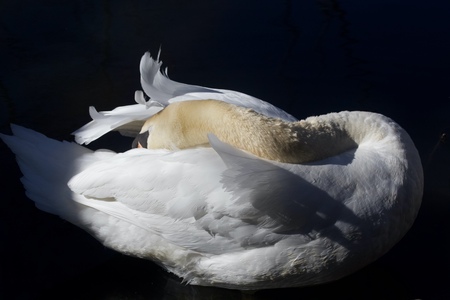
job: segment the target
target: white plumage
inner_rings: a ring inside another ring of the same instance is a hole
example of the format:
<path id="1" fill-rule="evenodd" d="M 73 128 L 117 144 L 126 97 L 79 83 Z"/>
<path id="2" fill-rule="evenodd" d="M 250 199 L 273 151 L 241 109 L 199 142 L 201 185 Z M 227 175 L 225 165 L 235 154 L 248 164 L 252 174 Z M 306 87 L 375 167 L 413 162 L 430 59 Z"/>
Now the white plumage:
<path id="1" fill-rule="evenodd" d="M 372 262 L 390 249 L 410 228 L 419 210 L 423 187 L 422 167 L 417 151 L 408 134 L 390 119 L 378 114 L 363 112 L 341 112 L 306 119 L 307 122 L 343 122 L 358 147 L 322 160 L 304 164 L 286 164 L 262 159 L 222 142 L 213 135 L 209 136 L 210 146 L 173 151 L 162 149 L 133 149 L 120 154 L 105 150 L 92 151 L 71 142 L 58 142 L 28 129 L 12 125 L 13 136 L 0 135 L 15 154 L 24 176 L 22 180 L 28 195 L 40 209 L 57 215 L 86 230 L 105 245 L 122 253 L 153 260 L 191 284 L 216 286 L 245 290 L 310 285 L 336 280 Z M 160 72 L 161 61 L 154 61 L 147 52 L 141 60 L 141 83 L 150 100 L 146 101 L 142 92 L 136 92 L 136 104 L 117 108 L 108 112 L 98 112 L 91 108 L 92 121 L 74 133 L 77 143 L 88 143 L 114 129 L 135 137 L 144 121 L 171 103 L 180 101 L 214 99 L 253 109 L 259 113 L 289 121 L 295 121 L 294 117 L 263 101 L 238 92 L 193 86 L 174 82 Z"/>

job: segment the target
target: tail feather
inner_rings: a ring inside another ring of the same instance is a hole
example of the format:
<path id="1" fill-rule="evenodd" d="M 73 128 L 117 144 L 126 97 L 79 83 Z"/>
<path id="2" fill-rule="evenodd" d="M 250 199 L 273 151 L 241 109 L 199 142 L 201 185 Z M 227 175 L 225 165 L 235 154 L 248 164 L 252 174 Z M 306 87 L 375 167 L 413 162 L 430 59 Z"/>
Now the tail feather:
<path id="1" fill-rule="evenodd" d="M 36 206 L 42 210 L 59 216 L 74 223 L 81 205 L 71 200 L 71 191 L 67 185 L 68 180 L 88 163 L 92 163 L 93 158 L 92 151 L 80 146 L 75 143 L 65 142 L 61 142 L 51 139 L 40 133 L 15 125 L 11 125 L 13 135 L 8 135 L 0 134 L 0 138 L 5 142 L 16 156 L 19 167 L 23 175 L 21 180 L 26 190 L 27 196 L 34 201 Z"/>

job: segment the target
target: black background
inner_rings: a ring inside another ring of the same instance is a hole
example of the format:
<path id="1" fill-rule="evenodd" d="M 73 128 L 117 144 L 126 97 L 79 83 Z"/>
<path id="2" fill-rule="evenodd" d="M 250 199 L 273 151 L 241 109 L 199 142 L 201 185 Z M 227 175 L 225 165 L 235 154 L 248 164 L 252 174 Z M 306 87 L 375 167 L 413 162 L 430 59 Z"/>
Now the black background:
<path id="1" fill-rule="evenodd" d="M 450 1 L 367 0 L 363 1 L 312 0 L 308 1 L 209 1 L 205 0 L 183 1 L 32 1 L 0 1 L 0 132 L 9 133 L 9 123 L 16 123 L 36 130 L 56 139 L 72 140 L 71 132 L 89 121 L 88 106 L 93 105 L 99 110 L 109 110 L 120 105 L 133 104 L 134 91 L 140 88 L 138 66 L 142 53 L 150 50 L 154 56 L 162 46 L 162 58 L 171 78 L 180 82 L 241 91 L 272 103 L 299 118 L 342 110 L 367 110 L 382 113 L 392 118 L 408 131 L 420 152 L 425 172 L 425 191 L 422 207 L 415 225 L 398 245 L 376 262 L 347 278 L 317 287 L 262 291 L 252 294 L 213 288 L 186 286 L 151 262 L 126 257 L 105 248 L 83 231 L 56 217 L 37 210 L 26 197 L 19 179 L 21 175 L 12 153 L 0 142 L 0 180 L 2 193 L 0 211 L 0 299 L 57 299 L 266 299 L 279 298 L 315 299 L 319 298 L 358 299 L 448 299 L 450 236 L 448 216 L 450 212 L 450 144 L 439 137 L 444 133 L 450 134 Z M 112 133 L 89 146 L 94 149 L 101 147 L 122 151 L 129 147 L 130 142 Z"/>

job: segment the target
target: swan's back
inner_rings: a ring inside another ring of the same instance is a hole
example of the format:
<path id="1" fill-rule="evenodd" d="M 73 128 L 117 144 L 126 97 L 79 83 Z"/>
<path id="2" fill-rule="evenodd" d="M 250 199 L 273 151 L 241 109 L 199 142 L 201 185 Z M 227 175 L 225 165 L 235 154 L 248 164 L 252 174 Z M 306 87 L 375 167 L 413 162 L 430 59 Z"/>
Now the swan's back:
<path id="1" fill-rule="evenodd" d="M 74 177 L 69 184 L 73 191 L 86 197 L 77 201 L 133 224 L 139 230 L 145 229 L 147 237 L 164 237 L 159 243 L 163 249 L 179 249 L 174 252 L 165 252 L 164 256 L 155 258 L 155 250 L 150 247 L 138 255 L 160 261 L 170 270 L 193 284 L 208 285 L 245 289 L 297 286 L 316 284 L 340 278 L 368 264 L 390 249 L 406 232 L 416 217 L 420 204 L 423 186 L 422 170 L 418 153 L 406 132 L 392 120 L 381 115 L 367 112 L 341 112 L 306 119 L 310 122 L 341 122 L 359 145 L 355 148 L 326 159 L 306 164 L 290 164 L 267 161 L 241 151 L 210 136 L 211 148 L 199 148 L 173 152 L 164 150 L 160 153 L 138 148 L 123 155 L 128 160 L 106 160 Z M 111 179 L 110 170 L 119 170 L 124 174 L 143 169 L 148 170 L 132 182 L 124 183 L 123 175 Z M 116 199 L 119 209 L 90 199 Z M 189 264 L 189 268 L 183 271 L 169 267 L 181 261 Z M 128 198 L 129 191 L 136 191 L 148 198 L 136 200 Z M 170 179 L 169 183 L 151 179 L 162 173 Z M 115 242 L 109 246 L 119 249 Z M 169 192 L 168 198 L 159 196 Z M 144 203 L 153 203 L 144 209 Z M 182 258 L 172 253 L 183 254 Z"/>
<path id="2" fill-rule="evenodd" d="M 225 173 L 224 185 L 232 187 L 242 193 L 257 210 L 267 216 L 263 223 L 276 222 L 273 226 L 284 237 L 272 247 L 247 256 L 248 264 L 257 264 L 267 254 L 263 251 L 274 251 L 273 255 L 280 264 L 283 260 L 285 264 L 279 271 L 294 274 L 290 280 L 291 285 L 307 285 L 333 280 L 349 274 L 373 261 L 386 252 L 401 239 L 414 222 L 420 206 L 423 190 L 423 175 L 419 155 L 409 135 L 393 121 L 381 115 L 367 112 L 340 112 L 312 118 L 326 120 L 343 120 L 349 125 L 348 129 L 358 143 L 357 148 L 345 152 L 340 155 L 308 164 L 284 164 L 262 161 L 255 163 L 254 159 L 237 155 L 235 150 L 223 145 L 212 144 L 227 164 L 228 168 Z M 211 259 L 217 261 L 217 265 L 224 267 L 219 256 Z M 279 281 L 272 286 L 282 285 Z M 263 268 L 265 264 L 260 262 L 259 266 Z"/>

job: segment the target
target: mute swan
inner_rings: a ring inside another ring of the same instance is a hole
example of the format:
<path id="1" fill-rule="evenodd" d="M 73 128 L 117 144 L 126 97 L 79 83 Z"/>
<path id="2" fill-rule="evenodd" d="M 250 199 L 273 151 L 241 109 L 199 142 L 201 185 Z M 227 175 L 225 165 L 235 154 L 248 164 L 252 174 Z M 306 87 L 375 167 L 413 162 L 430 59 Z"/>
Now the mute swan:
<path id="1" fill-rule="evenodd" d="M 135 137 L 137 148 L 121 153 L 104 150 L 93 151 L 72 142 L 58 142 L 31 130 L 12 125 L 13 136 L 0 136 L 13 151 L 24 176 L 22 180 L 28 195 L 40 209 L 59 216 L 84 229 L 106 246 L 126 254 L 152 260 L 190 284 L 249 290 L 312 285 L 339 279 L 361 268 L 381 256 L 397 243 L 412 225 L 420 207 L 423 187 L 423 175 L 419 155 L 411 139 L 401 127 L 387 117 L 370 112 L 341 112 L 299 120 L 270 104 L 239 92 L 188 85 L 171 81 L 161 69 L 161 61 L 152 59 L 147 52 L 140 63 L 142 87 L 151 100 L 146 101 L 142 92 L 135 92 L 136 104 L 121 107 L 105 112 L 90 111 L 93 120 L 74 133 L 77 143 L 86 144 L 114 129 Z"/>

